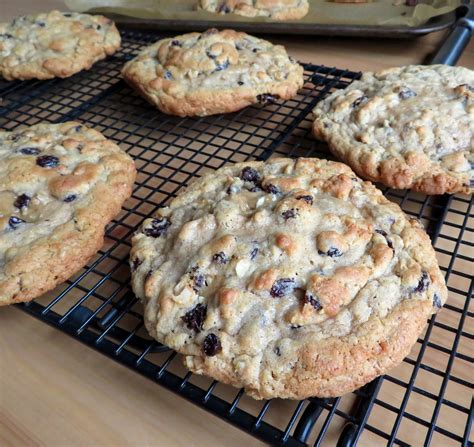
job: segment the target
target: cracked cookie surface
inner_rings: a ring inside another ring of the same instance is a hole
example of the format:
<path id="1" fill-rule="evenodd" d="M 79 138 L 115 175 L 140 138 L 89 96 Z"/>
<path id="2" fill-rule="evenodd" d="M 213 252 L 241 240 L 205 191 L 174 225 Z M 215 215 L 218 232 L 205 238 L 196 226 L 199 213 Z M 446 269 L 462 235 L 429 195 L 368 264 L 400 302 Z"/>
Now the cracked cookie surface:
<path id="1" fill-rule="evenodd" d="M 165 113 L 181 116 L 202 116 L 237 111 L 251 104 L 273 102 L 279 99 L 285 100 L 294 97 L 303 84 L 303 68 L 288 56 L 284 47 L 249 35 L 231 30 L 219 31 L 212 29 L 202 33 L 192 33 L 161 40 L 146 48 L 124 66 L 122 74 L 126 81 L 151 103 Z"/>
<path id="2" fill-rule="evenodd" d="M 61 124 L 41 124 L 8 132 L 0 130 L 0 305 L 32 300 L 69 278 L 89 260 L 103 244 L 104 228 L 120 210 L 123 203 L 130 195 L 135 176 L 134 161 L 114 143 L 105 139 L 103 135 L 77 122 L 68 122 Z"/>
<path id="3" fill-rule="evenodd" d="M 304 17 L 309 12 L 309 4 L 307 0 L 199 0 L 198 5 L 198 9 L 200 9 L 215 13 L 224 14 L 232 13 L 247 17 L 267 17 L 274 20 L 297 20 Z"/>
<path id="4" fill-rule="evenodd" d="M 398 364 L 407 355 L 421 333 L 429 316 L 441 308 L 447 297 L 447 290 L 429 239 L 418 221 L 408 218 L 397 205 L 389 201 L 369 182 L 362 182 L 345 164 L 315 159 L 275 159 L 267 162 L 249 162 L 228 166 L 207 174 L 179 194 L 170 204 L 144 223 L 133 239 L 130 261 L 133 289 L 144 305 L 145 324 L 152 337 L 184 355 L 186 365 L 190 370 L 245 389 L 254 398 L 296 398 L 338 396 L 359 387 Z"/>
<path id="5" fill-rule="evenodd" d="M 474 188 L 474 71 L 461 67 L 436 65 L 432 66 L 409 66 L 389 69 L 376 73 L 367 73 L 343 90 L 338 90 L 319 103 L 313 111 L 315 119 L 312 131 L 317 138 L 327 141 L 332 153 L 350 165 L 361 177 L 395 188 L 408 188 L 428 194 L 459 193 L 471 194 Z"/>
<path id="6" fill-rule="evenodd" d="M 9 23 L 0 23 L 0 75 L 7 80 L 50 79 L 56 77 L 68 77 L 84 69 L 90 69 L 94 63 L 114 53 L 120 46 L 120 35 L 113 22 L 104 16 L 73 13 L 62 13 L 58 11 L 18 17 Z"/>

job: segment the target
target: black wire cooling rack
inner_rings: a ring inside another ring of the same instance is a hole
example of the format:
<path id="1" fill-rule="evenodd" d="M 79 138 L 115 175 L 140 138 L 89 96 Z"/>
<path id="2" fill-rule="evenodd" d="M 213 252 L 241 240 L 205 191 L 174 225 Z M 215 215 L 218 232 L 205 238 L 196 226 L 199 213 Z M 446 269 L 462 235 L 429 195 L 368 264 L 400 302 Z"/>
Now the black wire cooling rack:
<path id="1" fill-rule="evenodd" d="M 399 445 L 472 445 L 469 440 L 473 416 L 472 385 L 472 310 L 469 306 L 473 286 L 472 263 L 474 224 L 471 199 L 463 195 L 428 197 L 413 192 L 386 190 L 386 195 L 424 223 L 436 249 L 450 291 L 448 303 L 439 314 L 431 319 L 425 333 L 401 366 L 355 392 L 336 399 L 325 399 L 254 401 L 241 391 L 186 371 L 177 354 L 149 338 L 143 327 L 141 308 L 129 286 L 128 255 L 131 235 L 143 219 L 167 201 L 194 177 L 228 163 L 277 155 L 330 157 L 326 147 L 310 137 L 310 113 L 316 102 L 331 90 L 344 87 L 361 75 L 350 71 L 305 64 L 305 87 L 295 99 L 277 104 L 249 107 L 237 113 L 201 118 L 179 118 L 159 114 L 120 80 L 119 68 L 145 44 L 158 39 L 157 35 L 126 31 L 123 35 L 123 47 L 119 53 L 95 65 L 92 70 L 64 80 L 0 83 L 0 126 L 8 130 L 22 124 L 32 125 L 41 121 L 58 122 L 77 119 L 97 129 L 116 142 L 134 158 L 139 172 L 134 191 L 121 213 L 108 228 L 105 245 L 85 267 L 67 282 L 34 302 L 18 306 L 24 311 L 57 328 L 268 443 L 290 446 L 319 445 Z"/>

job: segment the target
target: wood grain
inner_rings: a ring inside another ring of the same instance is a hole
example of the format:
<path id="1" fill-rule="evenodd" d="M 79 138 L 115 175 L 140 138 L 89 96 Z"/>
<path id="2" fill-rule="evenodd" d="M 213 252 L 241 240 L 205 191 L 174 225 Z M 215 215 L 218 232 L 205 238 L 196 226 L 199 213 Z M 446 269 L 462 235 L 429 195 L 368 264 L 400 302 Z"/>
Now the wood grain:
<path id="1" fill-rule="evenodd" d="M 0 443 L 1 447 L 36 446 L 70 447 L 83 446 L 105 447 L 140 446 L 205 446 L 210 445 L 243 446 L 258 446 L 260 442 L 157 385 L 61 333 L 13 308 L 1 308 L 0 313 Z M 436 49 L 446 33 L 438 33 L 413 40 L 402 40 L 311 37 L 268 37 L 273 41 L 285 44 L 292 55 L 303 61 L 364 71 L 396 65 L 424 62 Z M 0 20 L 7 20 L 16 15 L 55 8 L 64 9 L 62 2 L 57 0 L 0 0 Z M 430 419 L 434 402 L 417 395 L 409 400 L 407 409 L 414 415 Z M 382 430 L 391 430 L 395 415 L 377 406 L 369 420 L 370 424 Z M 379 398 L 397 407 L 400 403 L 404 393 L 398 385 L 385 381 Z M 443 409 L 440 415 L 442 427 L 462 433 L 464 420 L 456 413 Z M 437 395 L 441 384 L 441 378 L 421 371 L 415 385 Z M 413 445 L 420 445 L 426 433 L 418 425 L 404 419 L 399 433 L 409 434 Z M 447 366 L 447 355 L 434 349 L 428 349 L 423 362 L 443 371 Z M 463 387 L 450 384 L 449 397 L 464 407 L 469 405 L 470 397 Z M 278 402 L 269 420 L 281 424 L 293 402 Z M 434 329 L 431 340 L 449 349 L 453 341 L 453 335 Z M 453 371 L 460 378 L 472 381 L 472 367 L 466 362 L 456 362 Z M 326 439 L 326 445 L 334 445 L 344 420 L 336 417 Z M 470 43 L 459 64 L 474 69 L 474 45 Z M 439 321 L 451 326 L 459 324 L 459 315 L 445 310 L 439 316 Z M 412 370 L 404 364 L 394 371 L 394 376 L 408 381 Z M 368 433 L 361 440 L 360 445 L 376 445 L 382 439 Z M 466 290 L 465 279 L 454 275 L 449 280 L 449 285 Z M 472 263 L 457 261 L 456 269 L 472 275 Z M 464 297 L 451 294 L 449 302 L 460 307 L 463 303 Z M 461 223 L 463 215 L 452 213 L 446 217 L 448 222 Z M 460 351 L 467 355 L 473 355 L 473 347 L 462 341 Z M 434 440 L 441 445 L 458 445 L 436 434 Z M 453 251 L 453 243 L 442 239 L 437 246 Z M 446 267 L 451 257 L 440 255 L 440 263 Z M 250 399 L 244 403 L 250 411 L 257 405 Z M 466 322 L 465 331 L 473 332 L 472 319 Z M 349 408 L 352 401 L 346 396 L 342 405 Z M 320 418 L 314 432 L 318 432 L 324 418 Z M 418 345 L 409 357 L 416 358 Z M 457 231 L 452 227 L 451 234 L 457 238 Z M 224 388 L 223 395 L 232 392 Z M 461 205 L 459 211 L 466 212 Z"/>

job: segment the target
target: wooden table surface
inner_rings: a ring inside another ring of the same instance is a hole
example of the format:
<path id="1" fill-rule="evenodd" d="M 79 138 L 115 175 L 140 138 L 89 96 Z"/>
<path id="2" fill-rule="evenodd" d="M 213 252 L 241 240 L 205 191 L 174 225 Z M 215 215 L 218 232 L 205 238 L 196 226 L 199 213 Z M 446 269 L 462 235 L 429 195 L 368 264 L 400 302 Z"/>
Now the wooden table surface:
<path id="1" fill-rule="evenodd" d="M 172 393 L 14 308 L 1 308 L 0 313 L 0 447 L 35 446 L 71 447 L 80 446 L 202 446 L 206 445 L 247 446 L 262 445 L 259 441 L 176 396 Z M 413 40 L 397 40 L 314 37 L 277 37 L 269 39 L 285 44 L 291 54 L 300 60 L 355 70 L 372 70 L 395 65 L 423 62 L 434 52 L 445 34 L 440 33 Z M 7 20 L 16 15 L 57 8 L 65 9 L 61 0 L 0 0 L 0 21 Z M 474 43 L 470 43 L 459 64 L 474 69 Z M 411 412 L 418 413 L 416 407 Z"/>

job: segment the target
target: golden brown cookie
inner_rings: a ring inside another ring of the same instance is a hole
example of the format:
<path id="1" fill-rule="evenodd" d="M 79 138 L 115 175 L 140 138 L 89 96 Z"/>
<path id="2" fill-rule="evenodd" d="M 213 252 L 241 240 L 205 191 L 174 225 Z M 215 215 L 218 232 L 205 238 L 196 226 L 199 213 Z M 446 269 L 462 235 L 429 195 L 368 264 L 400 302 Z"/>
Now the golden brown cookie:
<path id="1" fill-rule="evenodd" d="M 198 0 L 198 8 L 210 12 L 222 14 L 235 14 L 247 17 L 267 17 L 273 20 L 285 21 L 286 20 L 297 20 L 302 18 L 309 12 L 309 5 L 308 0 Z"/>
<path id="2" fill-rule="evenodd" d="M 329 147 L 334 154 L 349 165 L 362 177 L 374 181 L 378 181 L 392 188 L 411 189 L 427 194 L 460 193 L 471 194 L 474 188 L 474 71 L 461 67 L 436 65 L 432 66 L 409 66 L 389 69 L 376 73 L 367 73 L 344 90 L 338 90 L 319 103 L 314 110 L 313 132 L 316 137 L 328 142 Z"/>
<path id="3" fill-rule="evenodd" d="M 280 159 L 231 165 L 205 175 L 176 197 L 170 205 L 145 221 L 134 237 L 130 260 L 133 289 L 145 306 L 144 316 L 147 329 L 154 338 L 184 355 L 189 370 L 244 389 L 258 399 L 322 397 L 338 396 L 358 388 L 401 362 L 416 342 L 429 316 L 439 310 L 447 299 L 447 289 L 428 236 L 417 221 L 406 216 L 397 205 L 389 201 L 369 182 L 363 182 L 344 164 L 323 159 Z"/>
<path id="4" fill-rule="evenodd" d="M 219 31 L 214 28 L 203 33 L 192 33 L 161 40 L 146 48 L 134 59 L 126 64 L 122 71 L 123 78 L 150 102 L 165 113 L 182 116 L 202 116 L 236 111 L 255 103 L 264 103 L 293 98 L 303 84 L 303 68 L 288 56 L 284 47 L 232 30 Z"/>
<path id="5" fill-rule="evenodd" d="M 113 22 L 105 17 L 74 13 L 62 13 L 58 11 L 54 11 L 47 13 L 18 17 L 9 23 L 0 23 L 0 75 L 7 80 L 50 79 L 56 77 L 65 78 L 85 69 L 90 69 L 94 63 L 114 53 L 120 46 L 120 35 Z"/>
<path id="6" fill-rule="evenodd" d="M 104 228 L 120 210 L 123 203 L 130 195 L 135 176 L 134 161 L 114 143 L 106 139 L 98 132 L 76 122 L 68 122 L 61 124 L 41 124 L 9 132 L 0 130 L 0 305 L 31 300 L 52 289 L 78 271 L 103 244 Z"/>

